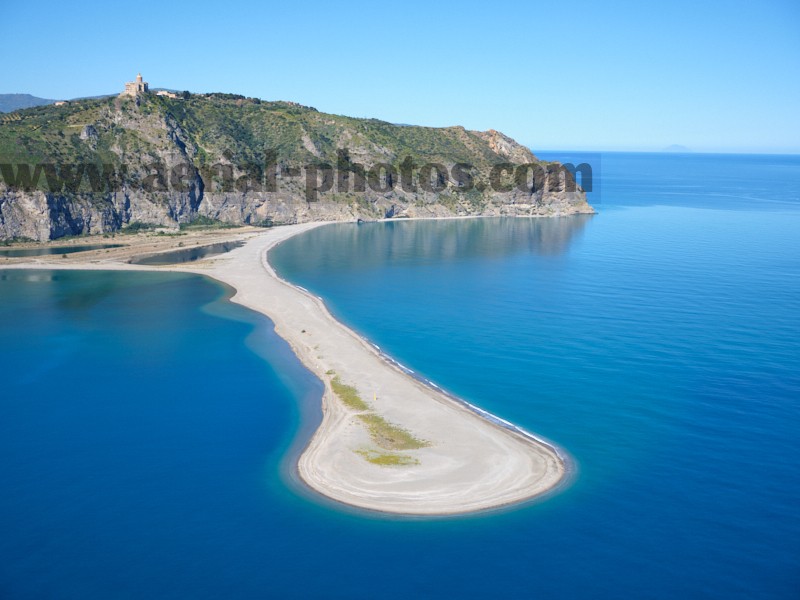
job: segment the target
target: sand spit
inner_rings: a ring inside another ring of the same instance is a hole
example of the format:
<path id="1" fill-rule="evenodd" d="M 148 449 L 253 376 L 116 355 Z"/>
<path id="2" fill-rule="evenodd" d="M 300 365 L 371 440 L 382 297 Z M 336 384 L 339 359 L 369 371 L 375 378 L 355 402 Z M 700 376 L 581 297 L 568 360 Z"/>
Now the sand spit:
<path id="1" fill-rule="evenodd" d="M 173 240 L 136 239 L 128 248 L 74 254 L 65 259 L 51 256 L 0 261 L 0 268 L 40 268 L 106 270 L 166 270 L 204 274 L 236 288 L 232 301 L 268 316 L 305 366 L 325 383 L 322 423 L 298 460 L 298 474 L 307 485 L 324 495 L 349 505 L 382 512 L 412 515 L 448 515 L 494 508 L 536 497 L 556 487 L 566 474 L 565 461 L 554 446 L 479 412 L 407 374 L 364 339 L 334 319 L 320 299 L 278 277 L 267 260 L 267 252 L 279 242 L 323 224 L 309 223 L 262 230 L 236 230 Z M 181 265 L 158 267 L 126 264 L 131 256 L 174 249 L 178 243 L 192 246 L 226 239 L 245 240 L 245 245 L 224 254 Z M 332 388 L 333 377 L 361 400 L 364 404 L 346 403 Z"/>

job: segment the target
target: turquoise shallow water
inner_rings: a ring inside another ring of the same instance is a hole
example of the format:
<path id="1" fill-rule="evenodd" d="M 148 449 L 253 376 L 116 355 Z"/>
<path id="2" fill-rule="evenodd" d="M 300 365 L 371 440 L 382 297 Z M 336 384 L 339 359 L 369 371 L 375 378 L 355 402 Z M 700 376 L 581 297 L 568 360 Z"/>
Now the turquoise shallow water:
<path id="1" fill-rule="evenodd" d="M 783 157 L 662 157 L 651 155 L 604 155 L 598 216 L 555 220 L 482 220 L 327 226 L 286 242 L 272 257 L 282 274 L 323 296 L 335 314 L 414 370 L 460 396 L 561 444 L 577 460 L 575 483 L 556 497 L 515 510 L 448 520 L 389 519 L 340 509 L 302 490 L 291 480 L 291 456 L 318 419 L 319 386 L 273 334 L 268 321 L 224 301 L 225 290 L 199 277 L 167 274 L 1 272 L 0 335 L 4 381 L 0 411 L 0 597 L 202 597 L 623 597 L 796 598 L 800 589 L 800 443 L 800 373 L 800 253 L 798 197 L 800 161 Z M 762 185 L 763 169 L 783 174 L 773 186 Z M 755 197 L 750 205 L 718 196 L 724 194 Z"/>

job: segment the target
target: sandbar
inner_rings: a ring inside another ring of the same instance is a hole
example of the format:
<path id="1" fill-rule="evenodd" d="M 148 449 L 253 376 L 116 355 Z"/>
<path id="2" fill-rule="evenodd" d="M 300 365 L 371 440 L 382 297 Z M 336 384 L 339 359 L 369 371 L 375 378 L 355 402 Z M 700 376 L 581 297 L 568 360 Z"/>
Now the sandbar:
<path id="1" fill-rule="evenodd" d="M 241 239 L 245 244 L 227 253 L 189 263 L 159 267 L 128 264 L 125 260 L 135 253 L 142 253 L 143 244 L 134 244 L 127 249 L 76 254 L 66 260 L 51 256 L 32 259 L 0 261 L 0 268 L 175 271 L 207 275 L 237 290 L 230 300 L 263 314 L 274 322 L 276 333 L 286 340 L 303 364 L 326 385 L 322 400 L 323 419 L 298 460 L 297 473 L 310 488 L 329 498 L 358 508 L 402 515 L 453 515 L 497 508 L 539 497 L 559 487 L 568 471 L 565 454 L 553 444 L 467 404 L 409 374 L 361 336 L 332 317 L 321 298 L 280 278 L 266 259 L 270 249 L 289 238 L 326 223 L 307 223 L 257 230 L 221 232 L 212 239 Z M 395 449 L 381 445 L 387 436 L 376 437 L 362 416 L 367 413 L 423 442 L 419 447 Z M 369 407 L 367 411 L 346 404 L 331 386 L 334 379 L 352 388 Z M 151 251 L 173 250 L 177 241 L 153 245 Z M 393 465 L 392 457 L 403 457 Z"/>

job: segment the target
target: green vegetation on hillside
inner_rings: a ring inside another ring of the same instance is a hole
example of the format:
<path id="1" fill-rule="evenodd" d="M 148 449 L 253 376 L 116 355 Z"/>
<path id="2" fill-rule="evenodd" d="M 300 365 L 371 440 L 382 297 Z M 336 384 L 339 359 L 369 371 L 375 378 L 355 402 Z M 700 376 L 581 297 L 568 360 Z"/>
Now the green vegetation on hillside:
<path id="1" fill-rule="evenodd" d="M 137 221 L 134 221 L 124 226 L 120 229 L 120 233 L 125 234 L 133 234 L 155 230 L 159 226 L 154 224 Z"/>
<path id="2" fill-rule="evenodd" d="M 240 225 L 224 222 L 201 215 L 197 215 L 190 223 L 181 223 L 179 227 L 181 231 L 217 229 L 227 229 L 240 227 Z"/>
<path id="3" fill-rule="evenodd" d="M 185 157 L 196 169 L 227 162 L 237 165 L 263 166 L 273 153 L 280 165 L 337 164 L 339 148 L 350 148 L 353 162 L 368 168 L 379 162 L 393 164 L 397 169 L 404 158 L 410 157 L 417 166 L 428 163 L 452 164 L 460 161 L 484 170 L 507 159 L 495 152 L 483 136 L 460 127 L 437 128 L 395 125 L 375 119 L 361 119 L 322 113 L 312 108 L 286 102 L 267 102 L 231 94 L 195 94 L 174 99 L 152 95 L 143 96 L 137 99 L 112 97 L 75 101 L 62 106 L 46 105 L 15 111 L 0 123 L 0 163 L 35 165 L 39 163 L 68 164 L 127 165 L 122 180 L 135 183 L 153 172 L 143 167 L 163 159 L 166 149 L 174 156 L 175 146 L 185 153 Z"/>
<path id="4" fill-rule="evenodd" d="M 153 95 L 96 98 L 25 109 L 0 116 L 0 201 L 0 234 L 0 238 L 29 237 L 52 239 L 73 234 L 110 233 L 128 225 L 128 231 L 143 231 L 142 226 L 128 221 L 144 220 L 164 227 L 190 229 L 248 225 L 266 227 L 312 220 L 364 220 L 426 216 L 497 214 L 548 215 L 591 210 L 581 198 L 566 198 L 546 189 L 545 181 L 561 181 L 561 173 L 552 179 L 529 150 L 496 131 L 476 132 L 458 126 L 438 128 L 397 125 L 374 119 L 361 119 L 323 113 L 291 102 L 268 102 L 233 94 L 183 94 L 175 98 Z M 25 198 L 15 192 L 48 194 Z M 47 229 L 40 225 L 42 210 L 47 216 Z"/>

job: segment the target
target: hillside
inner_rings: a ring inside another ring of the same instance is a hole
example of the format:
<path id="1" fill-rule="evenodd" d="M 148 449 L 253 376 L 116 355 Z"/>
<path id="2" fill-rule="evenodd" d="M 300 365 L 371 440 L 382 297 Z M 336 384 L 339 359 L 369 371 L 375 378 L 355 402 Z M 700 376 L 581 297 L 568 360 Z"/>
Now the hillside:
<path id="1" fill-rule="evenodd" d="M 342 220 L 484 214 L 553 215 L 592 211 L 573 179 L 556 164 L 539 161 L 530 151 L 497 131 L 477 132 L 458 127 L 437 128 L 396 125 L 373 119 L 359 119 L 323 113 L 289 102 L 267 102 L 230 94 L 183 95 L 177 98 L 149 95 L 78 100 L 63 106 L 41 106 L 18 111 L 0 117 L 0 239 L 54 239 L 62 236 L 112 232 L 130 224 L 170 226 L 197 221 L 263 225 L 319 220 Z"/>

